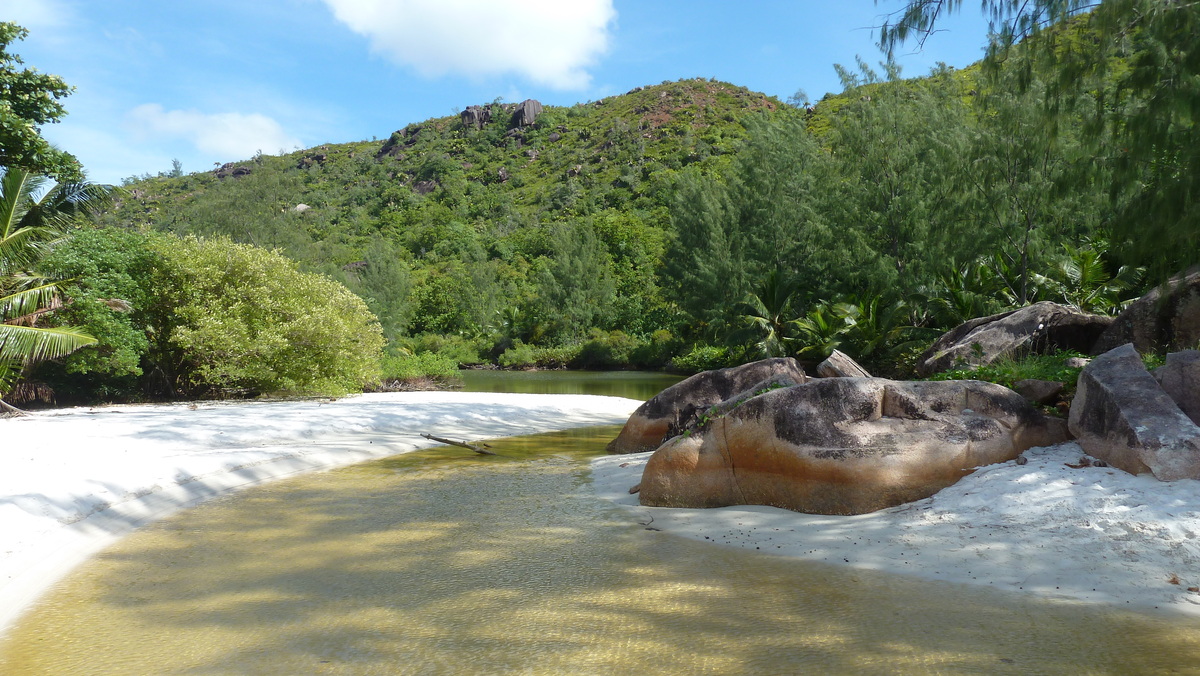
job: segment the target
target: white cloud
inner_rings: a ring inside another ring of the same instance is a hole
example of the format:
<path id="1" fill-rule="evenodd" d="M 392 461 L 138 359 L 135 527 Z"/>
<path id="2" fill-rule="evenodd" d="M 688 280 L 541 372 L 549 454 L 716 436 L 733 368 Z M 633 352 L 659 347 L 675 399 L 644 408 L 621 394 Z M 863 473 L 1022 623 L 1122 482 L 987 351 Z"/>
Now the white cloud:
<path id="1" fill-rule="evenodd" d="M 4 15 L 0 20 L 14 22 L 24 27 L 34 31 L 47 28 L 62 28 L 73 20 L 73 10 L 58 0 L 5 0 L 3 10 Z"/>
<path id="2" fill-rule="evenodd" d="M 584 89 L 592 78 L 586 71 L 608 48 L 609 26 L 617 16 L 611 0 L 524 0 L 518 4 L 486 0 L 324 0 L 339 21 L 369 39 L 372 49 L 431 78 L 453 72 L 476 77 L 515 72 L 537 83 L 559 89 Z"/>
<path id="3" fill-rule="evenodd" d="M 165 110 L 160 104 L 143 104 L 131 110 L 128 117 L 132 127 L 141 138 L 184 139 L 203 153 L 229 159 L 247 158 L 259 151 L 269 154 L 303 145 L 299 140 L 287 134 L 278 122 L 262 114 L 222 113 L 209 114 L 193 110 Z"/>

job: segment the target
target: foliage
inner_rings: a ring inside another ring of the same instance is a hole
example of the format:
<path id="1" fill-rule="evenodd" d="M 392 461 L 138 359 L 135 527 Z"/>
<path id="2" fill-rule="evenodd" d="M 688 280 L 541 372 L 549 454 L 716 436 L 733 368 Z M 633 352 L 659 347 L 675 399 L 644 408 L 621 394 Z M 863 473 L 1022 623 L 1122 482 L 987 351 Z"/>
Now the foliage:
<path id="1" fill-rule="evenodd" d="M 1110 0 L 1099 4 L 1077 0 L 1039 0 L 1017 3 L 1004 0 L 985 0 L 981 6 L 991 17 L 997 36 L 989 48 L 988 71 L 1003 77 L 1013 76 L 1024 88 L 1046 87 L 1045 105 L 1039 108 L 1050 131 L 1072 128 L 1072 113 L 1081 102 L 1091 102 L 1089 115 L 1079 127 L 1094 144 L 1100 162 L 1112 165 L 1109 192 L 1116 215 L 1112 240 L 1128 263 L 1149 266 L 1154 276 L 1162 279 L 1193 263 L 1200 244 L 1196 195 L 1200 193 L 1200 128 L 1195 121 L 1200 90 L 1200 4 L 1170 0 Z M 881 45 L 890 52 L 909 38 L 928 39 L 943 14 L 960 8 L 962 0 L 912 0 L 880 33 Z"/>
<path id="2" fill-rule="evenodd" d="M 383 341 L 379 325 L 362 300 L 328 278 L 298 271 L 294 263 L 275 253 L 222 238 L 204 240 L 190 237 L 174 241 L 160 239 L 155 242 L 167 265 L 166 275 L 173 283 L 158 301 L 174 302 L 175 323 L 167 336 L 160 337 L 174 354 L 175 387 L 191 397 L 234 392 L 312 392 L 327 393 L 356 391 L 377 378 Z"/>
<path id="3" fill-rule="evenodd" d="M 381 379 L 382 383 L 411 381 L 427 378 L 436 378 L 448 380 L 459 378 L 458 365 L 455 360 L 446 356 L 431 352 L 424 352 L 416 354 L 406 353 L 387 354 L 382 360 L 381 373 Z"/>
<path id="4" fill-rule="evenodd" d="M 22 372 L 36 362 L 62 357 L 96 341 L 88 333 L 76 327 L 60 325 L 55 327 L 37 326 L 42 318 L 62 306 L 59 280 L 37 271 L 53 245 L 67 236 L 68 228 L 83 214 L 105 199 L 107 193 L 98 186 L 71 183 L 61 184 L 43 192 L 44 180 L 20 169 L 8 168 L 0 179 L 0 396 L 5 395 Z"/>
<path id="5" fill-rule="evenodd" d="M 969 369 L 953 369 L 931 376 L 926 380 L 978 380 L 998 384 L 1011 389 L 1021 380 L 1034 379 L 1064 383 L 1064 387 L 1061 399 L 1068 402 L 1074 395 L 1081 367 L 1066 366 L 1066 361 L 1071 358 L 1085 356 L 1074 352 L 1059 352 L 1054 354 L 1038 355 L 1028 355 L 1018 359 L 1008 358 L 998 359 L 993 363 Z"/>
<path id="6" fill-rule="evenodd" d="M 694 346 L 686 353 L 675 357 L 671 359 L 671 370 L 685 374 L 692 374 L 710 370 L 728 367 L 740 362 L 733 357 L 728 349 L 717 346 L 699 344 Z"/>
<path id="7" fill-rule="evenodd" d="M 71 155 L 52 146 L 40 136 L 39 125 L 56 122 L 67 113 L 59 100 L 71 93 L 72 88 L 55 75 L 41 73 L 31 68 L 22 68 L 23 60 L 16 54 L 9 51 L 14 42 L 24 39 L 28 34 L 27 30 L 12 22 L 0 22 L 0 166 L 12 170 L 22 170 L 35 175 L 43 175 L 69 182 L 81 180 L 82 176 L 78 161 Z"/>
<path id="8" fill-rule="evenodd" d="M 95 352 L 68 357 L 61 366 L 43 370 L 38 376 L 66 394 L 130 399 L 145 396 L 213 397 L 275 392 L 334 394 L 357 390 L 377 380 L 382 339 L 380 328 L 362 300 L 328 277 L 298 271 L 296 264 L 273 252 L 219 238 L 203 240 L 112 229 L 83 231 L 76 240 L 56 250 L 48 262 L 59 272 L 76 275 L 69 288 L 81 300 L 69 309 L 66 317 L 82 322 L 100 338 Z"/>

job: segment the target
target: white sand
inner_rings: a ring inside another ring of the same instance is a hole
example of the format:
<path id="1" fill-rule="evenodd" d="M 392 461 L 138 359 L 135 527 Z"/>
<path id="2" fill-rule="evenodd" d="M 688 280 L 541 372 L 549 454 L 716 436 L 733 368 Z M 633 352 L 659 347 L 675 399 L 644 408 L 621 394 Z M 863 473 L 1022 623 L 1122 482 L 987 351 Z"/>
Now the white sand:
<path id="1" fill-rule="evenodd" d="M 1044 598 L 1176 610 L 1200 615 L 1200 594 L 1186 589 L 1200 586 L 1200 482 L 1189 480 L 1167 483 L 1109 468 L 1066 466 L 1079 463 L 1082 453 L 1077 443 L 1027 450 L 1025 466 L 1012 462 L 985 467 L 929 499 L 870 514 L 854 516 L 816 516 L 756 505 L 702 510 L 642 507 L 628 489 L 639 482 L 648 453 L 606 457 L 593 461 L 594 487 L 600 496 L 632 509 L 631 518 L 667 532 L 710 542 L 812 560 L 1036 594 Z"/>
<path id="2" fill-rule="evenodd" d="M 436 445 L 419 436 L 422 432 L 455 439 L 477 440 L 593 425 L 622 424 L 641 401 L 584 395 L 539 395 L 435 392 L 366 395 L 327 401 L 185 405 L 129 406 L 60 410 L 20 418 L 0 419 L 0 632 L 7 628 L 26 606 L 78 563 L 136 527 L 218 495 L 280 477 L 339 466 Z"/>

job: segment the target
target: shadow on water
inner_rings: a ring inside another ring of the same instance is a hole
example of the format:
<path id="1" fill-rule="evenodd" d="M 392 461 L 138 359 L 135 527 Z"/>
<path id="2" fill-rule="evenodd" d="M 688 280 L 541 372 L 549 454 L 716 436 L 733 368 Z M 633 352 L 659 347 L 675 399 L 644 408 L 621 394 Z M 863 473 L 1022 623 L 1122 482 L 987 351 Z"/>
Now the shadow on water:
<path id="1" fill-rule="evenodd" d="M 514 392 L 530 394 L 581 394 L 624 397 L 634 399 L 647 400 L 668 387 L 682 380 L 682 376 L 654 372 L 620 371 L 605 372 L 552 370 L 542 371 L 466 370 L 459 372 L 464 384 L 463 390 L 470 392 Z"/>
<path id="2" fill-rule="evenodd" d="M 617 428 L 607 427 L 492 441 L 500 457 L 476 456 L 462 448 L 441 448 L 281 482 L 221 499 L 147 528 L 104 553 L 53 591 L 0 648 L 0 673 L 345 674 L 490 674 L 1045 673 L 1193 673 L 1200 664 L 1200 625 L 1194 621 L 1039 602 L 1002 593 L 760 555 L 680 539 L 631 523 L 628 513 L 591 497 L 582 458 L 600 452 Z"/>

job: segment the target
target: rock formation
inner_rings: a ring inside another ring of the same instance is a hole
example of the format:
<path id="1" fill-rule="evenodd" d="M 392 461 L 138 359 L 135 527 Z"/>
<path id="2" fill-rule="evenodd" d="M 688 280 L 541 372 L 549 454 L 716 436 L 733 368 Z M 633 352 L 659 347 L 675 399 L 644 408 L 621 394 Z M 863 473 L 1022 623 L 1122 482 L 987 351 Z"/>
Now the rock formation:
<path id="1" fill-rule="evenodd" d="M 1166 393 L 1193 422 L 1200 426 L 1200 350 L 1187 350 L 1180 352 L 1167 354 L 1165 365 L 1155 370 L 1152 374 Z"/>
<path id="2" fill-rule="evenodd" d="M 1052 302 L 1044 301 L 1013 311 L 971 320 L 946 333 L 918 359 L 916 371 L 921 377 L 963 366 L 974 367 L 988 364 L 1002 357 L 1018 357 L 1031 353 L 1040 353 L 1062 350 L 1088 352 L 1104 330 L 1113 322 L 1111 317 L 1086 314 Z"/>
<path id="3" fill-rule="evenodd" d="M 1076 393 L 1070 409 L 1069 428 L 1086 453 L 1133 474 L 1149 473 L 1164 481 L 1200 477 L 1200 427 L 1188 417 L 1145 368 L 1140 356 L 1132 344 L 1125 344 L 1096 357 L 1080 373 Z"/>
<path id="4" fill-rule="evenodd" d="M 478 130 L 491 121 L 491 108 L 486 106 L 471 105 L 461 112 L 460 117 L 463 125 L 472 127 Z"/>
<path id="5" fill-rule="evenodd" d="M 1063 421 L 1044 416 L 1023 398 L 1002 386 L 976 381 L 904 382 L 873 378 L 827 378 L 772 391 L 750 398 L 724 414 L 704 421 L 662 445 L 649 459 L 641 481 L 640 498 L 642 505 L 674 507 L 717 507 L 738 504 L 770 505 L 809 513 L 832 514 L 860 514 L 928 497 L 982 465 L 1012 460 L 1029 447 L 1059 443 L 1068 437 Z"/>
<path id="6" fill-rule="evenodd" d="M 806 382 L 806 376 L 797 362 L 791 358 L 773 358 L 734 367 L 696 374 L 662 391 L 635 410 L 618 436 L 606 447 L 609 453 L 634 453 L 654 450 L 676 431 L 686 426 L 690 420 L 705 410 L 757 386 L 761 389 L 768 387 L 765 383 L 775 379 L 777 384 L 792 384 Z"/>
<path id="7" fill-rule="evenodd" d="M 1132 343 L 1135 349 L 1144 353 L 1196 348 L 1200 341 L 1200 265 L 1173 278 L 1161 289 L 1153 290 L 1126 308 L 1094 344 L 1091 354 L 1101 354 L 1126 343 Z"/>
<path id="8" fill-rule="evenodd" d="M 871 377 L 870 373 L 846 354 L 838 350 L 833 350 L 829 357 L 817 366 L 817 375 L 822 378 L 837 377 Z"/>
<path id="9" fill-rule="evenodd" d="M 539 101 L 528 99 L 517 105 L 512 115 L 510 126 L 515 127 L 522 127 L 532 125 L 536 120 L 537 116 L 542 114 L 543 108 Z"/>

